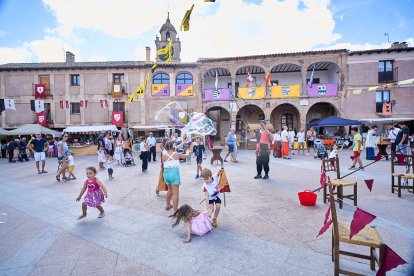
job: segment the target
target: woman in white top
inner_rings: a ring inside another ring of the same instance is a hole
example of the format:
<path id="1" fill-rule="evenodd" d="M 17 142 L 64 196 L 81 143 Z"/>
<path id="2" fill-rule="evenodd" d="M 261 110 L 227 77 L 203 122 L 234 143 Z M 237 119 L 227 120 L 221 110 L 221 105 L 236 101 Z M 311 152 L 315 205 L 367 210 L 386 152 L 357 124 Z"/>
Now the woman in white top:
<path id="1" fill-rule="evenodd" d="M 124 143 L 122 139 L 121 135 L 119 135 L 115 143 L 115 148 L 114 159 L 118 162 L 116 163 L 120 164 L 123 158 L 123 153 L 122 149 L 124 145 Z"/>
<path id="2" fill-rule="evenodd" d="M 274 143 L 273 148 L 274 150 L 273 155 L 276 159 L 276 157 L 281 157 L 281 151 L 280 153 L 282 146 L 282 140 L 280 132 L 280 130 L 276 130 L 275 134 L 273 135 L 273 139 Z"/>
<path id="3" fill-rule="evenodd" d="M 168 210 L 172 208 L 170 202 L 172 196 L 173 202 L 173 211 L 176 212 L 178 208 L 179 196 L 179 185 L 181 184 L 179 168 L 180 163 L 179 159 L 186 159 L 188 155 L 176 152 L 172 142 L 167 142 L 165 145 L 165 151 L 162 157 L 162 162 L 164 171 L 163 172 L 163 178 L 165 182 L 168 187 L 168 190 L 166 198 L 166 205 L 165 209 Z"/>

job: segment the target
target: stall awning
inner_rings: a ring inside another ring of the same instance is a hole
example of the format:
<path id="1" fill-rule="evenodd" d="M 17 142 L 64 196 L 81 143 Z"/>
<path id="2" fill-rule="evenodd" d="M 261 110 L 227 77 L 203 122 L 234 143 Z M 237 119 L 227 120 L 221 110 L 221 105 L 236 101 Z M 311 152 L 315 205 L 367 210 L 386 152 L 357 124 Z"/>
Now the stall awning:
<path id="1" fill-rule="evenodd" d="M 8 132 L 8 135 L 32 135 L 38 132 L 39 132 L 43 134 L 48 134 L 52 135 L 56 132 L 54 130 L 44 127 L 38 124 L 26 124 L 16 129 L 12 130 Z"/>
<path id="2" fill-rule="evenodd" d="M 259 123 L 249 123 L 248 126 L 251 131 L 253 131 L 260 130 L 261 126 Z M 273 131 L 274 129 L 273 125 L 270 123 L 266 123 L 266 128 L 269 130 Z"/>
<path id="3" fill-rule="evenodd" d="M 374 118 L 372 119 L 359 119 L 360 122 L 365 123 L 376 123 L 378 124 L 399 122 L 414 121 L 414 118 Z"/>
<path id="4" fill-rule="evenodd" d="M 92 126 L 74 126 L 68 127 L 63 130 L 63 132 L 72 133 L 95 132 L 108 131 L 117 132 L 119 131 L 115 125 L 97 125 L 99 126 L 94 125 Z"/>
<path id="5" fill-rule="evenodd" d="M 10 132 L 2 128 L 0 128 L 0 136 L 6 136 L 11 135 L 8 133 Z"/>
<path id="6" fill-rule="evenodd" d="M 156 131 L 166 129 L 171 129 L 172 127 L 173 126 L 163 125 L 138 125 L 130 127 L 135 130 L 142 131 Z"/>
<path id="7" fill-rule="evenodd" d="M 313 122 L 307 124 L 308 127 L 327 127 L 346 126 L 361 125 L 361 122 L 355 120 L 351 120 L 334 116 L 331 116 L 326 118 Z"/>

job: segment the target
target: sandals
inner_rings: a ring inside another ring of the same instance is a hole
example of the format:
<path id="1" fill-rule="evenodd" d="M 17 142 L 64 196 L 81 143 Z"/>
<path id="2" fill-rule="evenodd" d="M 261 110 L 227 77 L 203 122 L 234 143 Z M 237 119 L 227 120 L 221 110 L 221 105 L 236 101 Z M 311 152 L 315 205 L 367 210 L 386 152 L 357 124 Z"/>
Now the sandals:
<path id="1" fill-rule="evenodd" d="M 165 206 L 165 210 L 167 210 L 167 211 L 171 209 L 173 207 L 170 205 L 166 207 Z"/>
<path id="2" fill-rule="evenodd" d="M 88 215 L 85 214 L 83 214 L 79 216 L 78 219 L 82 219 L 86 217 Z"/>
<path id="3" fill-rule="evenodd" d="M 42 172 L 40 171 L 38 171 L 38 174 L 42 174 Z"/>
<path id="4" fill-rule="evenodd" d="M 56 179 L 59 183 L 61 180 L 59 175 L 56 175 Z"/>
<path id="5" fill-rule="evenodd" d="M 47 171 L 43 170 L 41 171 L 42 175 L 44 173 L 49 173 Z"/>

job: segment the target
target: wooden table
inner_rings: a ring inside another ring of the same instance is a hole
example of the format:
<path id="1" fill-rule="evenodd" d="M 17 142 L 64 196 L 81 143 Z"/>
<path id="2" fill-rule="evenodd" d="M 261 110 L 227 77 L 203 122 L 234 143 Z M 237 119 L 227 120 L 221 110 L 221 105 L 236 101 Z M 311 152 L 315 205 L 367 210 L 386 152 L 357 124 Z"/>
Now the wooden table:
<path id="1" fill-rule="evenodd" d="M 223 149 L 221 148 L 214 148 L 212 149 L 213 157 L 211 159 L 211 163 L 212 165 L 214 161 L 220 161 L 222 166 L 223 166 L 223 159 L 220 154 L 221 154 L 221 153 Z"/>
<path id="2" fill-rule="evenodd" d="M 377 155 L 378 156 L 385 156 L 386 160 L 388 160 L 389 159 L 388 154 L 386 151 L 387 147 L 388 147 L 389 143 L 382 143 L 380 144 L 381 143 L 377 144 L 379 151 Z"/>

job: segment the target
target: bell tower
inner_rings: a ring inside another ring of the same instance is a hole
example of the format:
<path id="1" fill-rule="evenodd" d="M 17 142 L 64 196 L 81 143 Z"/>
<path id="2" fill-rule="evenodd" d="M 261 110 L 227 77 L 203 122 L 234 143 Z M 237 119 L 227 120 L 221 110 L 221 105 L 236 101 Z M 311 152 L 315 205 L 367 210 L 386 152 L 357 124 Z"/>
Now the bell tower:
<path id="1" fill-rule="evenodd" d="M 173 54 L 172 61 L 176 62 L 180 62 L 181 43 L 178 37 L 177 36 L 177 32 L 175 28 L 171 23 L 169 17 L 169 11 L 168 14 L 166 22 L 162 25 L 162 26 L 159 32 L 161 36 L 160 38 L 157 34 L 155 41 L 156 48 L 156 52 L 166 46 L 169 42 L 171 39 L 172 41 Z M 159 57 L 157 55 L 156 60 L 156 61 L 160 61 Z"/>

